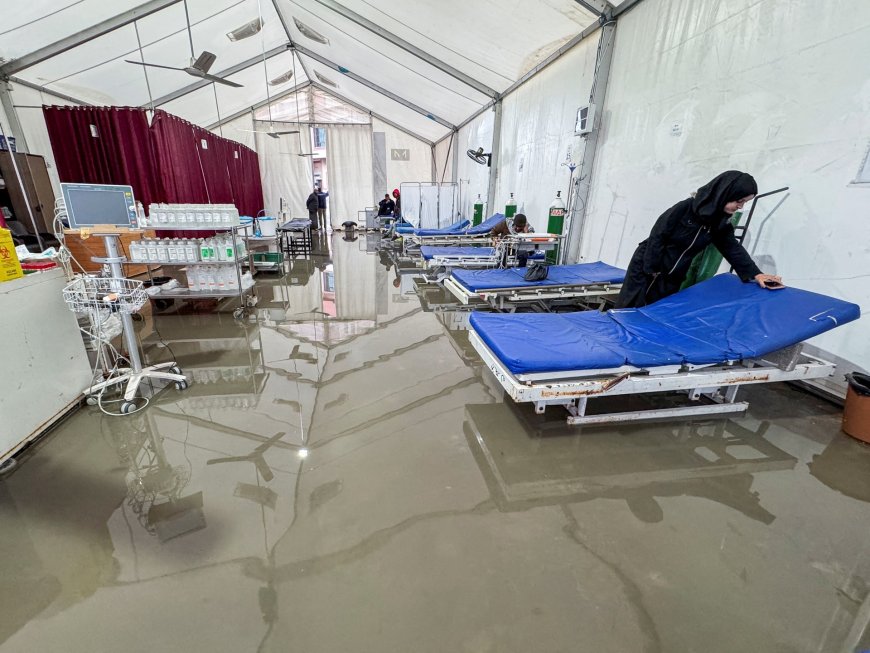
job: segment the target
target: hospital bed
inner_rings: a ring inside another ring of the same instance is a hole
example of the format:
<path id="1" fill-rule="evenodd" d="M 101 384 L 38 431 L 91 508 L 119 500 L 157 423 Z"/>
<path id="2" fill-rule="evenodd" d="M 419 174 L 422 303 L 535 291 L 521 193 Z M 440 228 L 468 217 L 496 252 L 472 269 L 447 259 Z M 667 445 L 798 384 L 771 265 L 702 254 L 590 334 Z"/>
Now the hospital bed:
<path id="1" fill-rule="evenodd" d="M 517 266 L 519 254 L 525 254 L 529 261 L 544 259 L 546 252 L 556 248 L 563 236 L 555 234 L 530 234 L 514 234 L 500 239 L 493 245 L 491 237 L 485 240 L 490 246 L 473 247 L 469 246 L 438 246 L 424 245 L 419 249 L 422 260 L 422 267 L 429 269 L 444 268 L 448 270 L 455 268 L 492 268 Z"/>
<path id="2" fill-rule="evenodd" d="M 847 302 L 794 288 L 769 291 L 725 273 L 643 308 L 599 312 L 503 314 L 474 312 L 470 319 L 470 340 L 492 373 L 515 402 L 532 402 L 539 414 L 551 405 L 562 405 L 569 411 L 568 424 L 590 424 L 741 412 L 749 405 L 735 400 L 740 385 L 784 381 L 800 381 L 832 375 L 834 364 L 802 353 L 802 341 L 859 318 L 860 307 Z M 682 392 L 699 404 L 604 414 L 586 414 L 590 398 L 668 392 Z"/>
<path id="3" fill-rule="evenodd" d="M 424 245 L 437 246 L 485 245 L 491 242 L 489 235 L 492 229 L 506 217 L 500 213 L 496 213 L 477 225 L 454 231 L 447 231 L 456 225 L 439 230 L 421 229 L 419 234 L 413 232 L 403 234 L 403 246 L 405 250 L 416 248 Z"/>
<path id="4" fill-rule="evenodd" d="M 547 279 L 536 281 L 524 280 L 525 268 L 486 269 L 456 269 L 442 283 L 464 306 L 487 305 L 499 310 L 514 308 L 520 304 L 537 303 L 547 307 L 559 302 L 588 301 L 602 301 L 607 298 L 614 298 L 619 292 L 626 271 L 600 262 L 549 266 Z"/>
<path id="5" fill-rule="evenodd" d="M 395 233 L 402 236 L 418 236 L 422 237 L 429 236 L 448 236 L 463 233 L 468 229 L 471 223 L 467 220 L 461 220 L 449 226 L 437 229 L 416 228 L 409 224 L 403 224 L 395 226 Z"/>

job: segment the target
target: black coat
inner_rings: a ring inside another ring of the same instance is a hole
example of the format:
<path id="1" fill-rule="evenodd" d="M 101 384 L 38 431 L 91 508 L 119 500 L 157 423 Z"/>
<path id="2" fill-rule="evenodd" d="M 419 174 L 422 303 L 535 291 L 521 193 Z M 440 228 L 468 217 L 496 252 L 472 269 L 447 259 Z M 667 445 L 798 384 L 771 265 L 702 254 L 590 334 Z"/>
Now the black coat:
<path id="1" fill-rule="evenodd" d="M 658 218 L 648 239 L 640 243 L 631 260 L 622 289 L 616 303 L 617 308 L 639 307 L 650 304 L 679 290 L 685 278 L 694 257 L 711 243 L 716 247 L 744 281 L 750 280 L 761 272 L 745 249 L 736 239 L 729 215 L 721 212 L 711 215 L 700 214 L 697 210 L 698 198 L 688 198 L 674 205 Z"/>
<path id="2" fill-rule="evenodd" d="M 317 212 L 319 204 L 318 197 L 316 193 L 312 192 L 308 197 L 306 201 L 306 207 L 309 213 Z"/>
<path id="3" fill-rule="evenodd" d="M 394 212 L 396 206 L 394 200 L 385 198 L 379 202 L 379 208 L 378 215 L 381 216 L 392 215 Z"/>

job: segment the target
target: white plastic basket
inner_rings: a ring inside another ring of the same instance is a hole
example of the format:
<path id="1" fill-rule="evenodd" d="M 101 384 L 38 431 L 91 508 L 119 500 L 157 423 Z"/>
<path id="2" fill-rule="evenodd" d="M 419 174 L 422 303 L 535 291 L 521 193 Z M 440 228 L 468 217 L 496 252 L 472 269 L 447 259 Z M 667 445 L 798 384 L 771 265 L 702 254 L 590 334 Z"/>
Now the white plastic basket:
<path id="1" fill-rule="evenodd" d="M 72 312 L 83 313 L 108 309 L 123 313 L 136 313 L 143 307 L 148 298 L 141 281 L 117 278 L 101 278 L 84 276 L 74 280 L 65 286 L 63 290 L 64 299 Z"/>

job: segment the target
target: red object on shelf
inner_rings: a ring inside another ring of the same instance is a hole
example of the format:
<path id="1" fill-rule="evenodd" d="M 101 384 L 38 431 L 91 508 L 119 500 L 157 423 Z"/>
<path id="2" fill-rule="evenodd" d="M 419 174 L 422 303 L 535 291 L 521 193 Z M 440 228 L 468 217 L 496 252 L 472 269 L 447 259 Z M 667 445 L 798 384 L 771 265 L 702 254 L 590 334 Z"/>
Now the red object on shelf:
<path id="1" fill-rule="evenodd" d="M 43 271 L 57 267 L 57 264 L 53 261 L 21 261 L 21 269 L 26 273 Z"/>

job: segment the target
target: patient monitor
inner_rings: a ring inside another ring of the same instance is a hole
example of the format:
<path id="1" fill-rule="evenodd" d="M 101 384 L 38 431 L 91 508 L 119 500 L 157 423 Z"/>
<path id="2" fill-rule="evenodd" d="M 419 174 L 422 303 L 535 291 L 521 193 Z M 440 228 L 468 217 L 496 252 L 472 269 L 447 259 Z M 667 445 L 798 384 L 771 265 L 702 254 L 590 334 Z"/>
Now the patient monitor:
<path id="1" fill-rule="evenodd" d="M 98 225 L 109 225 L 121 228 L 129 228 L 135 224 L 136 212 L 136 204 L 132 187 L 127 185 L 107 185 L 62 183 L 61 188 L 71 229 L 91 228 Z"/>

